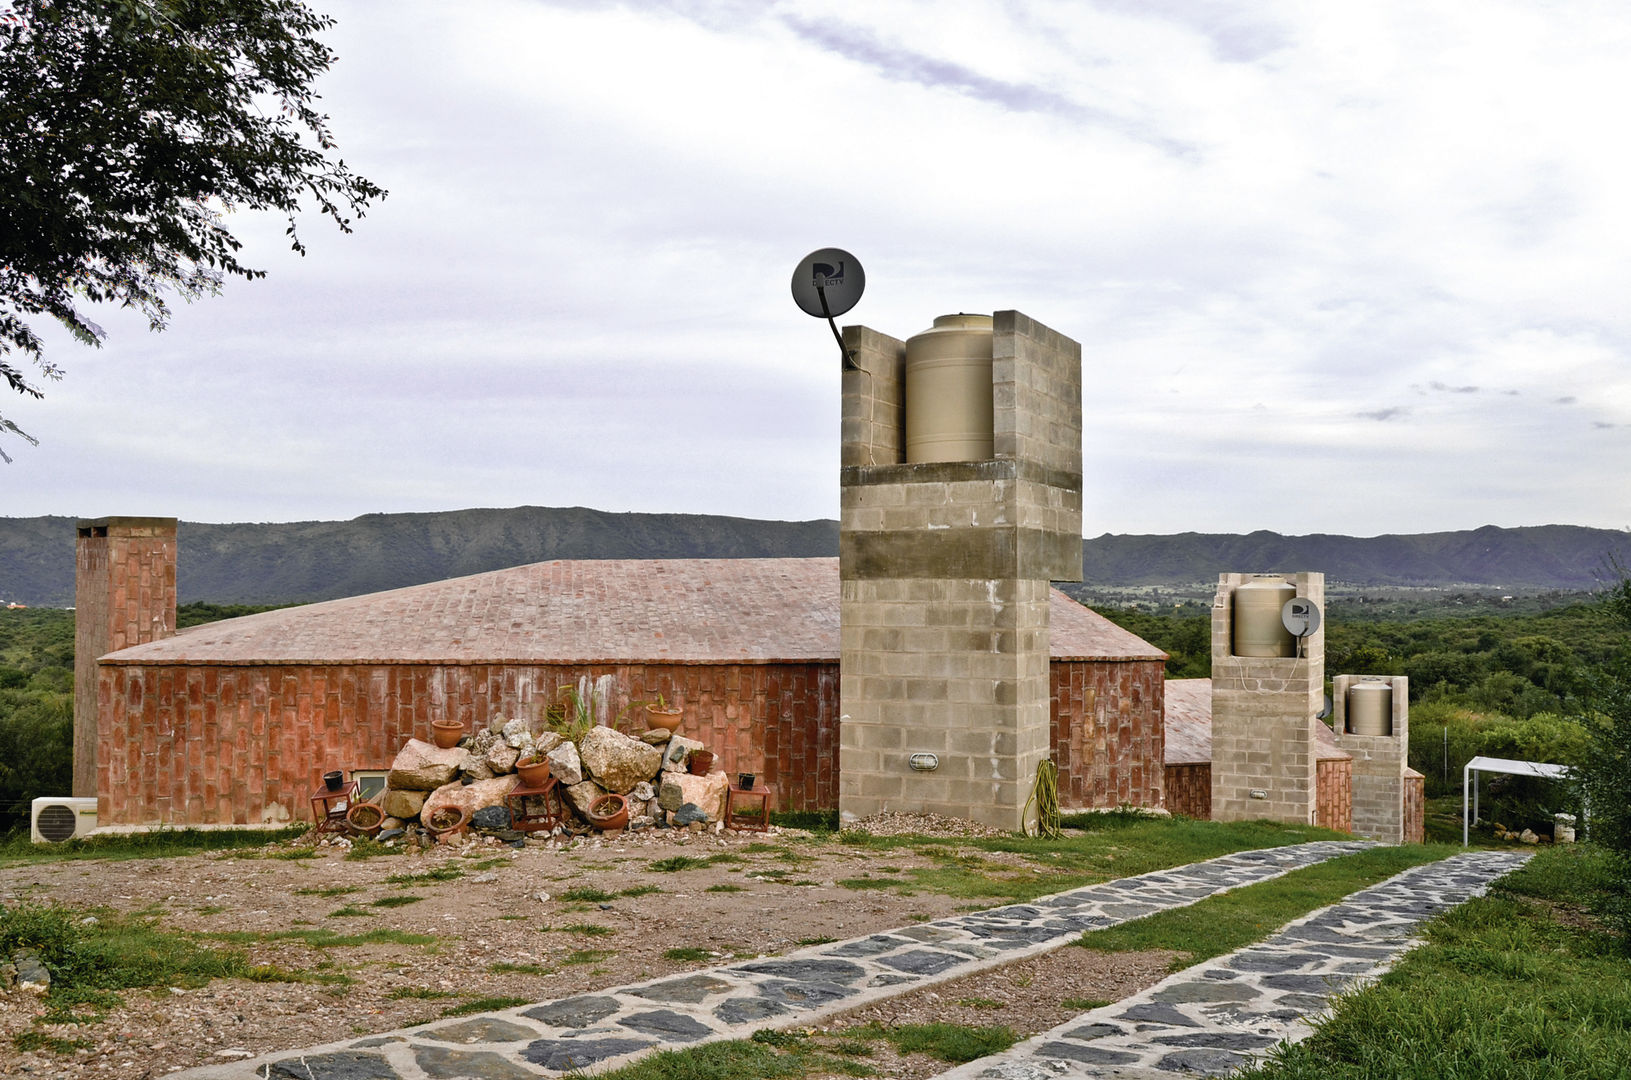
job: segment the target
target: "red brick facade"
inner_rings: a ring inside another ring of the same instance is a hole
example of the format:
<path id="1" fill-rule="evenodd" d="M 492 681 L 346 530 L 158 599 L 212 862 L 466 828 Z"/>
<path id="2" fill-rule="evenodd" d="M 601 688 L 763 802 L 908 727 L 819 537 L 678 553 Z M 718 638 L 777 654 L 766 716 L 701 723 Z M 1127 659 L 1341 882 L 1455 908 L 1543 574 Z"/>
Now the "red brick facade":
<path id="1" fill-rule="evenodd" d="M 777 809 L 829 809 L 837 806 L 838 664 L 422 665 L 417 664 L 244 666 L 192 664 L 143 665 L 114 662 L 102 665 L 100 711 L 99 818 L 108 823 L 256 823 L 306 817 L 307 798 L 330 768 L 384 768 L 409 737 L 429 738 L 432 719 L 448 715 L 477 730 L 497 719 L 536 716 L 558 691 L 581 677 L 613 676 L 615 705 L 663 696 L 687 711 L 681 734 L 700 739 L 718 755 L 725 772 L 752 771 L 777 789 Z M 1053 664 L 1055 759 L 1060 765 L 1061 801 L 1068 807 L 1162 804 L 1160 663 L 1063 661 Z M 1110 709 L 1115 725 L 1100 719 Z"/>
<path id="2" fill-rule="evenodd" d="M 1342 832 L 1352 832 L 1352 758 L 1344 757 L 1323 759 L 1316 761 L 1316 804 L 1314 825 Z"/>
<path id="3" fill-rule="evenodd" d="M 1424 843 L 1424 817 L 1425 811 L 1424 776 L 1414 770 L 1407 769 L 1404 780 L 1404 807 L 1403 838 L 1405 843 Z"/>
<path id="4" fill-rule="evenodd" d="M 74 771 L 73 795 L 88 797 L 96 795 L 98 774 L 95 703 L 97 699 L 98 658 L 112 651 L 166 638 L 174 633 L 176 602 L 176 519 L 116 517 L 81 521 L 77 523 L 76 558 Z"/>
<path id="5" fill-rule="evenodd" d="M 112 823 L 251 823 L 302 818 L 310 811 L 306 800 L 329 768 L 385 768 L 409 737 L 430 738 L 432 718 L 455 717 L 477 731 L 495 719 L 535 718 L 561 687 L 585 676 L 612 675 L 618 704 L 662 695 L 687 710 L 681 733 L 701 740 L 718 755 L 726 772 L 753 771 L 776 787 L 778 809 L 814 809 L 837 805 L 837 664 L 551 666 L 501 665 L 146 666 L 109 663 L 102 666 L 100 711 L 99 818 Z"/>
<path id="6" fill-rule="evenodd" d="M 1161 660 L 1109 661 L 1062 660 L 1051 663 L 1051 749 L 1059 774 L 1059 800 L 1065 809 L 1109 808 L 1124 805 L 1159 807 L 1164 805 L 1163 731 L 1164 675 Z"/>
<path id="7" fill-rule="evenodd" d="M 1170 813 L 1200 820 L 1211 820 L 1211 765 L 1207 763 L 1168 764 L 1164 769 L 1166 788 L 1166 807 Z"/>

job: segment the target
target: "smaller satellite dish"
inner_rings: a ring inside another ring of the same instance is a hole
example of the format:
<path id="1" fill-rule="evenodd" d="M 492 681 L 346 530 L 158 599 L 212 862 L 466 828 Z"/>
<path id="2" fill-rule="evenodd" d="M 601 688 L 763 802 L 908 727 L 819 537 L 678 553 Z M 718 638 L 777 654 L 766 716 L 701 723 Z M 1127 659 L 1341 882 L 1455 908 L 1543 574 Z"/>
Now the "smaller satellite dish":
<path id="1" fill-rule="evenodd" d="M 1311 599 L 1296 597 L 1286 601 L 1282 608 L 1281 619 L 1286 630 L 1299 639 L 1312 635 L 1321 625 L 1321 616 L 1317 606 Z"/>
<path id="2" fill-rule="evenodd" d="M 1323 695 L 1323 706 L 1321 711 L 1317 715 L 1316 719 L 1323 720 L 1331 716 L 1334 706 L 1333 700 L 1330 694 Z"/>
<path id="3" fill-rule="evenodd" d="M 812 316 L 830 319 L 848 312 L 859 302 L 865 286 L 865 273 L 859 261 L 850 253 L 841 249 L 829 248 L 812 252 L 799 262 L 793 274 L 791 286 L 793 298 L 801 310 Z"/>

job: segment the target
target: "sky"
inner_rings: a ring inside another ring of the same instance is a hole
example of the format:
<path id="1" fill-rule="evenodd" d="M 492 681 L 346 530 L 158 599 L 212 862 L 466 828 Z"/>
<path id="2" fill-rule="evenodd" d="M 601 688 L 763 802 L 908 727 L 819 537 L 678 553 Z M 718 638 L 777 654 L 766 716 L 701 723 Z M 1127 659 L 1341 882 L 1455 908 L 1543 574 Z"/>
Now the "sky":
<path id="1" fill-rule="evenodd" d="M 339 61 L 317 86 L 346 162 L 391 192 L 348 236 L 306 214 L 304 259 L 288 252 L 281 218 L 235 216 L 246 262 L 270 274 L 179 309 L 163 335 L 123 311 L 92 311 L 110 336 L 98 350 L 48 331 L 47 356 L 67 371 L 41 402 L 9 396 L 0 410 L 40 441 L 0 445 L 0 516 L 143 514 L 215 522 L 347 519 L 365 513 L 540 505 L 797 520 L 837 517 L 840 357 L 827 327 L 792 304 L 791 270 L 812 249 L 840 246 L 865 265 L 867 293 L 845 318 L 905 339 L 947 312 L 1017 309 L 1083 344 L 1085 533 L 1249 532 L 1380 534 L 1553 523 L 1631 528 L 1631 147 L 1624 113 L 1631 96 L 1631 8 L 1616 0 L 1368 0 L 1363 4 L 1206 0 L 842 2 L 511 0 L 313 0 L 339 22 L 326 36 Z"/>

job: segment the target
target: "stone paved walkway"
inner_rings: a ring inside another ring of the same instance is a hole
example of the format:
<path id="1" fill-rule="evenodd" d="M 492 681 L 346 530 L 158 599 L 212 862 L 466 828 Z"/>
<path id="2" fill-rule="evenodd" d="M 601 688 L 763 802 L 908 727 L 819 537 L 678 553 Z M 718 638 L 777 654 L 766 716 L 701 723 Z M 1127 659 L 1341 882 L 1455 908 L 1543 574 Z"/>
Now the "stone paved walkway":
<path id="1" fill-rule="evenodd" d="M 1529 853 L 1483 852 L 1464 854 L 1413 869 L 1294 922 L 1265 941 L 1185 970 L 1132 997 L 1086 1014 L 999 1054 L 957 1067 L 936 1080 L 1172 1080 L 1187 1073 L 1218 1077 L 1241 1067 L 1281 1041 L 1297 1042 L 1312 1033 L 1312 1023 L 1329 1012 L 1333 996 L 1378 978 L 1404 952 L 1418 943 L 1415 933 L 1423 921 L 1484 892 L 1492 880 L 1520 866 Z"/>
<path id="2" fill-rule="evenodd" d="M 826 1015 L 1058 947 L 1082 933 L 1175 907 L 1371 846 L 1368 842 L 1323 842 L 1251 851 L 1068 891 L 1028 903 L 979 911 L 852 940 L 806 948 L 780 957 L 728 964 L 683 975 L 308 1049 L 169 1074 L 177 1080 L 324 1080 L 532 1080 L 584 1069 L 616 1066 L 654 1050 L 749 1036 L 755 1029 L 804 1026 Z"/>

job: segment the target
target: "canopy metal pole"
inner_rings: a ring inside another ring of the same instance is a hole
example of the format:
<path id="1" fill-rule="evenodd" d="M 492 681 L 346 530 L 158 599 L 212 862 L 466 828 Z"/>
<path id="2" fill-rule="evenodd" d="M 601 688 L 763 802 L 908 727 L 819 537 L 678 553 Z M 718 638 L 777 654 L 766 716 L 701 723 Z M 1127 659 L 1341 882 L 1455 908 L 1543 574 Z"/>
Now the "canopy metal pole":
<path id="1" fill-rule="evenodd" d="M 1469 812 L 1468 791 L 1471 768 L 1469 763 L 1463 770 L 1463 847 L 1469 846 Z"/>

